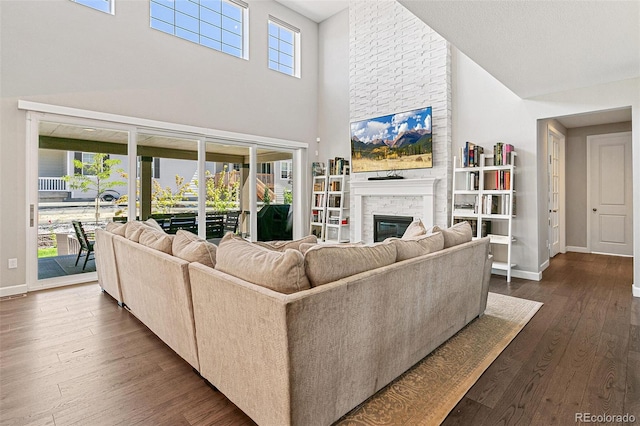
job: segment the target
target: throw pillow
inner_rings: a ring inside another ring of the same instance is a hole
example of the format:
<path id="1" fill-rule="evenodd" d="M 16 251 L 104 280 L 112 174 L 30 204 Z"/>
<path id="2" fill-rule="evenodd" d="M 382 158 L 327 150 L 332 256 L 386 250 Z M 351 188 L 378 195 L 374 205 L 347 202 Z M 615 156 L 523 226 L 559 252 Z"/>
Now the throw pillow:
<path id="1" fill-rule="evenodd" d="M 153 218 L 149 218 L 144 222 L 143 223 L 148 226 L 149 226 L 154 229 L 160 231 L 165 232 L 161 225 L 154 219 Z"/>
<path id="2" fill-rule="evenodd" d="M 213 268 L 216 264 L 217 252 L 217 248 L 214 244 L 210 243 L 194 234 L 184 230 L 178 230 L 173 240 L 172 247 L 172 251 L 173 255 L 189 262 L 198 262 L 202 264 Z"/>
<path id="3" fill-rule="evenodd" d="M 125 228 L 125 232 L 124 236 L 128 239 L 135 242 L 139 242 L 139 238 L 142 232 L 147 229 L 143 222 L 135 221 L 131 222 L 128 222 Z"/>
<path id="4" fill-rule="evenodd" d="M 389 265 L 395 262 L 397 253 L 393 244 L 383 242 L 371 245 L 317 245 L 307 250 L 304 257 L 305 269 L 308 278 L 313 287 L 325 284 L 366 271 Z"/>
<path id="5" fill-rule="evenodd" d="M 443 249 L 444 245 L 444 238 L 441 232 L 430 234 L 410 239 L 389 238 L 385 240 L 390 242 L 395 245 L 397 252 L 396 261 L 401 261 L 435 252 Z"/>
<path id="6" fill-rule="evenodd" d="M 425 235 L 427 232 L 425 227 L 421 220 L 422 219 L 415 219 L 407 228 L 401 238 L 404 239 L 408 239 L 417 237 L 421 235 Z"/>
<path id="7" fill-rule="evenodd" d="M 126 223 L 116 222 L 108 222 L 105 228 L 105 230 L 112 233 L 117 234 L 116 230 L 122 229 L 122 234 L 118 234 L 124 236 L 124 226 L 126 226 Z"/>
<path id="8" fill-rule="evenodd" d="M 148 228 L 150 229 L 144 229 L 140 235 L 139 239 L 139 243 L 146 246 L 154 249 L 168 254 L 172 254 L 172 247 L 174 236 L 167 234 L 163 231 L 157 231 L 159 230 Z"/>
<path id="9" fill-rule="evenodd" d="M 304 263 L 304 258 L 298 250 L 287 249 L 282 252 L 272 250 L 252 243 L 228 233 L 220 242 L 218 247 L 216 269 L 220 271 L 244 280 L 282 293 L 288 294 L 309 288 L 310 284 L 305 274 Z"/>
<path id="10" fill-rule="evenodd" d="M 473 236 L 470 224 L 466 221 L 455 224 L 449 228 L 440 228 L 439 226 L 435 226 L 432 228 L 432 232 L 442 232 L 444 239 L 444 248 L 448 248 L 457 245 L 471 241 Z"/>
<path id="11" fill-rule="evenodd" d="M 277 251 L 284 251 L 287 249 L 293 249 L 300 250 L 300 244 L 317 244 L 317 237 L 314 235 L 310 235 L 297 240 L 272 241 L 264 242 L 257 241 L 253 243 L 269 249 Z"/>

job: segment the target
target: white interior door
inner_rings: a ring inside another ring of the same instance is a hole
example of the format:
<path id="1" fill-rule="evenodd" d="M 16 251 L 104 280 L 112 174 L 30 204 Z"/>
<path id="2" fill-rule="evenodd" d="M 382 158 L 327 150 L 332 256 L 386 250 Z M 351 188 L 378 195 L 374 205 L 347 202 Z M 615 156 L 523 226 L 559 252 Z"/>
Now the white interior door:
<path id="1" fill-rule="evenodd" d="M 548 176 L 549 196 L 548 200 L 549 212 L 549 254 L 550 258 L 559 253 L 566 251 L 565 244 L 564 213 L 564 136 L 550 126 L 548 132 L 548 155 L 549 159 L 548 168 Z"/>
<path id="2" fill-rule="evenodd" d="M 631 132 L 590 136 L 587 139 L 589 158 L 588 165 L 588 185 L 590 236 L 590 248 L 591 252 L 631 256 L 633 252 L 632 219 L 632 171 Z"/>

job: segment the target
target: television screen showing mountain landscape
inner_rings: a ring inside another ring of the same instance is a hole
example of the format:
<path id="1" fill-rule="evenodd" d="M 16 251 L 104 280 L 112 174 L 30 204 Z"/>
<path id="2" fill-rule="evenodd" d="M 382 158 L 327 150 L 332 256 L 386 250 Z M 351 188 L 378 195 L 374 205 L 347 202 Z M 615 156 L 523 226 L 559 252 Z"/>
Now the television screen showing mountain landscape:
<path id="1" fill-rule="evenodd" d="M 423 168 L 431 168 L 433 163 L 432 156 L 431 106 L 425 108 L 351 123 L 351 168 L 353 172 L 361 172 Z"/>

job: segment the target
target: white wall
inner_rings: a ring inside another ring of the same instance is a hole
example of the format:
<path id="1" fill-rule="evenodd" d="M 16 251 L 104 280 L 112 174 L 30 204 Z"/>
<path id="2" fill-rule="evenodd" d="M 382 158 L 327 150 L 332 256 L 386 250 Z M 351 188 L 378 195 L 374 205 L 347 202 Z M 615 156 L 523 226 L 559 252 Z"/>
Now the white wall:
<path id="1" fill-rule="evenodd" d="M 406 178 L 437 178 L 434 224 L 444 225 L 448 223 L 451 171 L 451 54 L 448 42 L 396 1 L 367 2 L 352 0 L 349 4 L 349 80 L 350 120 L 352 122 L 432 106 L 433 154 L 433 168 L 406 170 L 399 172 Z M 408 203 L 387 199 L 400 197 L 366 197 L 362 211 L 401 215 Z M 365 180 L 376 173 L 357 173 L 352 176 L 352 180 Z M 372 217 L 364 217 L 363 231 L 372 227 Z M 402 181 L 397 181 L 398 186 L 402 186 Z M 350 231 L 354 239 L 354 228 Z M 349 146 L 350 141 L 346 140 L 345 145 Z M 376 203 L 373 207 L 366 203 Z M 355 205 L 352 199 L 351 209 Z M 416 210 L 421 211 L 421 205 Z"/>
<path id="2" fill-rule="evenodd" d="M 345 9 L 319 24 L 319 69 L 318 82 L 319 86 L 318 97 L 318 135 L 321 141 L 316 145 L 310 145 L 310 154 L 314 161 L 326 162 L 328 158 L 339 157 L 350 158 L 349 97 L 349 10 Z M 316 157 L 314 147 L 317 148 L 318 154 Z"/>
<path id="3" fill-rule="evenodd" d="M 271 0 L 249 0 L 250 49 L 248 62 L 149 28 L 149 1 L 118 1 L 115 17 L 66 0 L 2 0 L 0 4 L 0 114 L 2 121 L 0 132 L 0 179 L 1 184 L 0 211 L 3 219 L 0 223 L 0 289 L 22 285 L 26 282 L 26 208 L 25 167 L 26 113 L 16 108 L 19 99 L 142 118 L 311 143 L 317 137 L 318 47 L 318 24 Z M 301 29 L 301 79 L 267 69 L 267 21 L 269 13 Z M 8 258 L 18 258 L 19 269 L 6 268 Z"/>
<path id="4" fill-rule="evenodd" d="M 517 153 L 517 172 L 514 178 L 517 192 L 517 217 L 513 222 L 513 234 L 518 238 L 512 249 L 512 258 L 518 265 L 518 269 L 538 273 L 536 213 L 537 190 L 536 173 L 536 121 L 529 120 L 524 101 L 508 89 L 479 66 L 456 49 L 452 47 L 453 77 L 453 151 L 457 152 L 468 140 L 484 147 L 485 153 L 492 152 L 494 144 L 500 141 L 513 144 Z"/>
<path id="5" fill-rule="evenodd" d="M 538 120 L 562 116 L 632 106 L 632 126 L 636 129 L 640 128 L 640 79 L 627 80 L 524 100 L 517 96 L 458 50 L 452 47 L 454 71 L 453 76 L 453 120 L 454 150 L 467 140 L 473 140 L 487 148 L 500 139 L 512 143 L 518 152 L 518 171 L 516 177 L 518 216 L 514 223 L 514 233 L 518 239 L 513 255 L 522 276 L 535 278 L 548 260 L 548 252 L 545 243 L 548 234 L 546 197 L 546 135 L 538 135 Z M 635 131 L 632 136 L 633 148 L 634 185 L 640 189 L 640 132 Z M 635 261 L 634 274 L 635 289 L 640 297 L 640 263 Z M 640 253 L 640 226 L 634 226 L 634 253 Z M 634 197 L 634 223 L 640 223 L 640 197 Z"/>

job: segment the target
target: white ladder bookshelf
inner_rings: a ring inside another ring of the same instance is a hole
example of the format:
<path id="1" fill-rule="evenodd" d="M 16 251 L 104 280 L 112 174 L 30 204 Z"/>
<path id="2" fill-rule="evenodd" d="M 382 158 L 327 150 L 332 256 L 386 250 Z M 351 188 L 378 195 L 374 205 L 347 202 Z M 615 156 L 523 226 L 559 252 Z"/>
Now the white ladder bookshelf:
<path id="1" fill-rule="evenodd" d="M 461 167 L 458 157 L 453 158 L 452 207 L 451 225 L 463 220 L 468 220 L 473 226 L 475 222 L 474 238 L 490 237 L 491 249 L 494 254 L 493 270 L 505 271 L 507 283 L 511 281 L 512 268 L 517 267 L 512 258 L 512 245 L 516 240 L 512 234 L 513 225 L 515 197 L 516 193 L 514 183 L 516 152 L 510 152 L 509 164 L 503 165 L 487 165 L 488 156 L 481 155 L 479 165 L 474 167 Z"/>
<path id="2" fill-rule="evenodd" d="M 324 242 L 341 243 L 349 242 L 350 238 L 350 222 L 349 213 L 350 209 L 349 192 L 349 166 L 345 166 L 342 174 L 328 176 L 327 187 L 325 231 Z"/>

